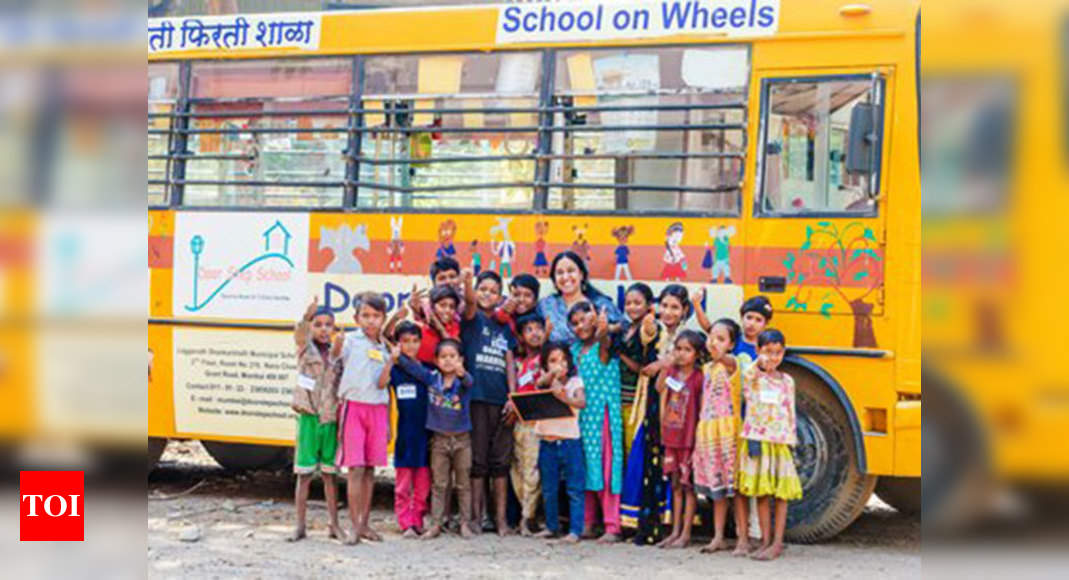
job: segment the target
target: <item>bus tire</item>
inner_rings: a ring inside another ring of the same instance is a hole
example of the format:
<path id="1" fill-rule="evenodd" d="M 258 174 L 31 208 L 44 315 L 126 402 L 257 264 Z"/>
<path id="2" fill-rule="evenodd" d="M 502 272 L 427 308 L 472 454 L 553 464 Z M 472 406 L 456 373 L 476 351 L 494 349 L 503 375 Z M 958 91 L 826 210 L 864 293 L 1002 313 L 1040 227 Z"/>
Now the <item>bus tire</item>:
<path id="1" fill-rule="evenodd" d="M 921 477 L 901 477 L 881 476 L 877 483 L 875 492 L 880 499 L 897 510 L 904 515 L 913 516 L 921 514 Z"/>
<path id="2" fill-rule="evenodd" d="M 288 447 L 235 443 L 203 440 L 200 442 L 217 463 L 226 469 L 233 470 L 271 469 L 285 467 L 289 460 Z"/>
<path id="3" fill-rule="evenodd" d="M 794 449 L 795 462 L 803 489 L 803 499 L 789 503 L 786 536 L 792 542 L 810 543 L 830 539 L 850 525 L 862 512 L 876 486 L 877 476 L 863 474 L 859 468 L 859 460 L 849 417 L 830 387 L 814 374 L 796 365 L 786 364 L 782 368 L 793 376 L 796 386 L 796 412 L 799 440 Z"/>
<path id="4" fill-rule="evenodd" d="M 150 474 L 157 465 L 159 460 L 167 445 L 168 439 L 160 437 L 148 437 L 147 448 L 147 472 Z"/>

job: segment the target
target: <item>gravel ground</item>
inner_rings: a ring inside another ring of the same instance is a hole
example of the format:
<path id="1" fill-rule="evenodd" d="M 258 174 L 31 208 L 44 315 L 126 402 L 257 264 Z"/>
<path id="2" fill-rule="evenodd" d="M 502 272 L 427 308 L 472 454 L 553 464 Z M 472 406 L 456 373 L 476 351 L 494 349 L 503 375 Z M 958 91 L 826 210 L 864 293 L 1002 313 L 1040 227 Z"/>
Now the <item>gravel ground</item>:
<path id="1" fill-rule="evenodd" d="M 344 546 L 327 538 L 325 506 L 321 490 L 314 486 L 309 509 L 309 538 L 296 544 L 284 541 L 292 526 L 292 476 L 284 471 L 230 472 L 216 465 L 197 442 L 171 442 L 158 468 L 148 478 L 148 572 L 151 577 L 374 577 L 498 578 L 505 575 L 518 578 L 582 578 L 621 577 L 660 578 L 737 577 L 741 578 L 786 577 L 852 578 L 918 577 L 921 570 L 920 521 L 900 515 L 874 497 L 859 520 L 833 541 L 818 545 L 790 545 L 783 558 L 774 562 L 756 562 L 723 554 L 707 555 L 699 553 L 697 545 L 687 550 L 664 551 L 627 544 L 601 546 L 588 541 L 575 546 L 563 546 L 527 538 L 484 535 L 469 541 L 450 534 L 429 543 L 402 539 L 392 516 L 391 473 L 384 473 L 375 495 L 372 525 L 386 537 L 384 543 Z"/>

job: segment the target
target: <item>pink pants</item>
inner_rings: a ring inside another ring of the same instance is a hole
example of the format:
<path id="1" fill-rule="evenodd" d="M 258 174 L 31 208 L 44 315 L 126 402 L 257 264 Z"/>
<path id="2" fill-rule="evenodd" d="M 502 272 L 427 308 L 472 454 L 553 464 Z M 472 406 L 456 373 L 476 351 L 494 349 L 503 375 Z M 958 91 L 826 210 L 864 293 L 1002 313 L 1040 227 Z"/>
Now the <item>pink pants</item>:
<path id="1" fill-rule="evenodd" d="M 411 468 L 398 467 L 395 471 L 395 502 L 394 509 L 399 526 L 403 531 L 413 527 L 423 530 L 423 520 L 428 508 L 428 497 L 431 481 L 429 467 Z"/>
<path id="2" fill-rule="evenodd" d="M 585 526 L 590 529 L 596 521 L 596 512 L 598 504 L 600 504 L 606 533 L 621 534 L 620 505 L 620 494 L 611 493 L 612 471 L 613 458 L 612 453 L 612 437 L 609 422 L 608 410 L 606 409 L 601 433 L 603 463 L 602 468 L 604 482 L 602 491 L 586 491 L 584 518 Z"/>

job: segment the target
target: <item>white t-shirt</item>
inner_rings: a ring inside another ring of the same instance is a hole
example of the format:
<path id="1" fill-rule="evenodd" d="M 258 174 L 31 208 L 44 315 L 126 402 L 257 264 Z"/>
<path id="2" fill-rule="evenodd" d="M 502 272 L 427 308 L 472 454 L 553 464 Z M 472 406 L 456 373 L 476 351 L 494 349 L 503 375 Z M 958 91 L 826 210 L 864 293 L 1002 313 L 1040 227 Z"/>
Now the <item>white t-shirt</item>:
<path id="1" fill-rule="evenodd" d="M 338 389 L 339 399 L 371 404 L 389 404 L 389 390 L 378 388 L 379 380 L 389 354 L 384 344 L 371 341 L 360 328 L 346 334 L 342 352 L 343 370 Z"/>

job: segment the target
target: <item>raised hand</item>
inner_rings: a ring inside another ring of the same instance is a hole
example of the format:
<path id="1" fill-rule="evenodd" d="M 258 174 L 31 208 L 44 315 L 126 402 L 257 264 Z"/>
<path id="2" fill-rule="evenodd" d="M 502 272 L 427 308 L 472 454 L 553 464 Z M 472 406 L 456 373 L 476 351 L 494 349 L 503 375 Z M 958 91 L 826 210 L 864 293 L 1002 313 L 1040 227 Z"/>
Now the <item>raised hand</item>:
<path id="1" fill-rule="evenodd" d="M 390 354 L 392 361 L 396 363 L 399 359 L 401 355 L 401 351 L 399 343 L 395 343 L 390 345 L 389 350 L 390 348 Z"/>
<path id="2" fill-rule="evenodd" d="M 642 323 L 643 332 L 648 335 L 654 334 L 656 330 L 656 316 L 652 310 L 643 318 Z"/>
<path id="3" fill-rule="evenodd" d="M 602 307 L 598 315 L 596 325 L 596 336 L 603 337 L 607 335 L 608 331 L 608 326 L 609 324 L 606 309 Z"/>
<path id="4" fill-rule="evenodd" d="M 502 307 L 505 311 L 511 315 L 515 312 L 517 305 L 516 300 L 510 295 L 503 303 Z"/>
<path id="5" fill-rule="evenodd" d="M 694 292 L 691 299 L 695 309 L 700 309 L 705 296 L 705 288 L 700 288 Z"/>
<path id="6" fill-rule="evenodd" d="M 314 296 L 311 302 L 306 309 L 304 315 L 304 320 L 310 321 L 314 318 L 315 314 L 318 310 L 318 296 Z"/>

